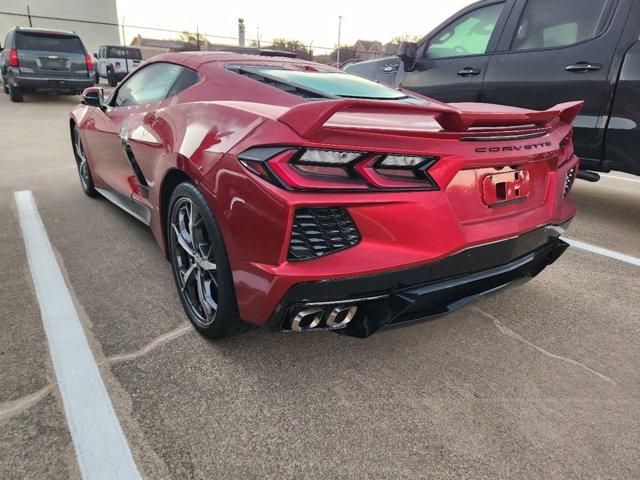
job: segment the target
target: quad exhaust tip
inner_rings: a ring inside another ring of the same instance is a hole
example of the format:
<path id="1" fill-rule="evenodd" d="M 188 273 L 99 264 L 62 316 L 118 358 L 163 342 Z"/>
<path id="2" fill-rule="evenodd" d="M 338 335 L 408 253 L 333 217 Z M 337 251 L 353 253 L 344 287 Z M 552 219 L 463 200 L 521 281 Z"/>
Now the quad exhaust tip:
<path id="1" fill-rule="evenodd" d="M 307 331 L 317 329 L 338 329 L 346 327 L 353 319 L 357 313 L 358 307 L 354 305 L 343 305 L 332 308 L 333 307 L 314 307 L 306 308 L 298 312 L 292 321 L 291 330 L 297 332 Z M 324 319 L 324 324 L 322 325 Z"/>

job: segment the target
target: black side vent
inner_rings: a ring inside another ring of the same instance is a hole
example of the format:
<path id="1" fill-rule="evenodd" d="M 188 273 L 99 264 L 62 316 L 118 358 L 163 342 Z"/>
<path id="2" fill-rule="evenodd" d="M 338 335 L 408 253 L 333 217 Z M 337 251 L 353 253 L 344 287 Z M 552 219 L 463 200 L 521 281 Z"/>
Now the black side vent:
<path id="1" fill-rule="evenodd" d="M 351 247 L 360 242 L 361 237 L 353 220 L 347 210 L 339 207 L 319 208 L 300 208 L 296 210 L 292 230 L 292 234 L 289 249 L 288 260 L 292 261 L 313 259 Z"/>

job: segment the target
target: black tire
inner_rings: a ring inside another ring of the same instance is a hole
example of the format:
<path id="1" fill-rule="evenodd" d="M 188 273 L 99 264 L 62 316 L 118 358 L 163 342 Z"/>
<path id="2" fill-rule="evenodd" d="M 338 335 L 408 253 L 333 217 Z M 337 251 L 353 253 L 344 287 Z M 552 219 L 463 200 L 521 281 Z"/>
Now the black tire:
<path id="1" fill-rule="evenodd" d="M 81 186 L 85 194 L 91 197 L 95 197 L 99 195 L 95 189 L 92 176 L 89 165 L 79 132 L 76 126 L 74 126 L 72 136 L 72 144 L 76 161 L 78 172 L 80 179 Z"/>
<path id="2" fill-rule="evenodd" d="M 22 90 L 18 87 L 16 87 L 11 84 L 9 84 L 8 88 L 11 101 L 19 103 L 19 102 L 23 102 L 23 94 Z"/>
<path id="3" fill-rule="evenodd" d="M 112 70 L 108 69 L 107 72 L 107 80 L 110 87 L 115 87 L 117 86 L 117 82 L 113 73 Z"/>
<path id="4" fill-rule="evenodd" d="M 199 333 L 207 338 L 220 339 L 247 331 L 250 326 L 241 320 L 238 311 L 231 270 L 225 246 L 217 223 L 205 198 L 195 185 L 185 182 L 177 186 L 171 197 L 166 220 L 169 253 L 178 294 L 189 319 Z"/>

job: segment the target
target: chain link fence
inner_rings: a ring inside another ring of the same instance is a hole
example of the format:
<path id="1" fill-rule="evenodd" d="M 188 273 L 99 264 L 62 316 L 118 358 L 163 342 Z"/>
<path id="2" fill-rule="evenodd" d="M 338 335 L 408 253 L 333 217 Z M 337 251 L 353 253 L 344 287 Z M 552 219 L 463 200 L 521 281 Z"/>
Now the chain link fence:
<path id="1" fill-rule="evenodd" d="M 228 50 L 243 46 L 239 35 L 235 37 L 218 35 L 202 31 L 197 27 L 185 30 L 175 30 L 152 26 L 126 24 L 118 21 L 114 10 L 113 15 L 104 14 L 97 16 L 88 12 L 76 12 L 73 16 L 69 12 L 43 7 L 32 8 L 24 5 L 10 4 L 0 2 L 0 43 L 4 46 L 4 40 L 9 30 L 17 26 L 56 29 L 76 32 L 83 41 L 89 53 L 96 53 L 102 45 L 121 45 L 134 46 L 140 49 L 144 60 L 155 55 L 168 52 Z M 270 40 L 246 38 L 244 42 L 244 46 L 293 52 L 300 58 L 312 60 L 327 64 L 335 64 L 338 60 L 337 48 L 310 45 L 294 40 Z M 365 42 L 351 46 L 340 47 L 339 63 L 379 58 L 395 54 L 395 51 L 384 50 L 379 42 Z M 367 51 L 368 44 L 374 45 Z"/>

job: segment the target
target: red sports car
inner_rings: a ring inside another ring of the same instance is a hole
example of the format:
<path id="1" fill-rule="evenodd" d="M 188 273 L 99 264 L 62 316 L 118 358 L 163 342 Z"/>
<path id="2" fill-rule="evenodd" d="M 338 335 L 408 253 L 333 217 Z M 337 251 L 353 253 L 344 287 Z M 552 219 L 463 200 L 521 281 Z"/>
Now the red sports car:
<path id="1" fill-rule="evenodd" d="M 244 330 L 252 324 L 280 331 L 330 330 L 364 338 L 377 330 L 450 312 L 481 296 L 537 275 L 568 248 L 559 237 L 577 210 L 568 197 L 579 165 L 573 151 L 571 125 L 582 103 L 563 104 L 542 112 L 486 104 L 445 104 L 405 91 L 389 88 L 330 67 L 294 59 L 204 52 L 159 55 L 128 76 L 106 101 L 98 87 L 85 90 L 81 104 L 71 113 L 70 130 L 82 186 L 89 196 L 100 194 L 150 226 L 160 247 L 171 263 L 180 300 L 196 329 L 210 338 L 221 338 Z"/>

